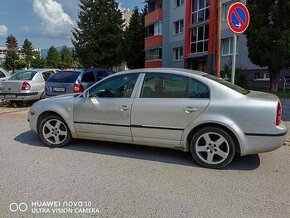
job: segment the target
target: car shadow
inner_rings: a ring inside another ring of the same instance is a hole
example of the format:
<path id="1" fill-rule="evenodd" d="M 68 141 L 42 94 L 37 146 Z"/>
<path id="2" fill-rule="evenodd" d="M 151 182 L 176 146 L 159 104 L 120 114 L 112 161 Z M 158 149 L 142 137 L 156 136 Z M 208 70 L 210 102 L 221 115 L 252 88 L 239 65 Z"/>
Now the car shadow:
<path id="1" fill-rule="evenodd" d="M 138 146 L 130 144 L 114 143 L 98 141 L 82 140 L 74 140 L 70 145 L 59 149 L 68 149 L 81 152 L 86 152 L 104 155 L 137 159 L 180 165 L 184 166 L 199 167 L 194 161 L 189 152 L 184 152 L 171 149 L 163 148 L 158 148 L 138 145 Z M 244 170 L 248 171 L 257 169 L 260 164 L 260 159 L 258 155 L 251 155 L 249 156 L 241 157 L 237 156 L 229 166 L 222 170 Z M 31 131 L 27 131 L 15 137 L 14 140 L 21 143 L 33 146 L 42 147 L 46 147 L 45 145 L 35 133 Z"/>

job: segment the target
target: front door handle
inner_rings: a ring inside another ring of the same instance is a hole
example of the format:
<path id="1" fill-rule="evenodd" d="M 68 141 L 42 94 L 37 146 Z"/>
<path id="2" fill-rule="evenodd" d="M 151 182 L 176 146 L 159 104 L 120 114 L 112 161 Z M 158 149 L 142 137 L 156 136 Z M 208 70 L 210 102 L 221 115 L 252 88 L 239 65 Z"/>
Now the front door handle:
<path id="1" fill-rule="evenodd" d="M 121 105 L 120 108 L 120 110 L 124 112 L 130 109 L 129 108 L 129 107 L 125 105 Z"/>
<path id="2" fill-rule="evenodd" d="M 189 107 L 191 106 L 187 107 L 183 109 L 185 113 L 189 114 L 195 112 L 199 110 L 197 108 Z"/>

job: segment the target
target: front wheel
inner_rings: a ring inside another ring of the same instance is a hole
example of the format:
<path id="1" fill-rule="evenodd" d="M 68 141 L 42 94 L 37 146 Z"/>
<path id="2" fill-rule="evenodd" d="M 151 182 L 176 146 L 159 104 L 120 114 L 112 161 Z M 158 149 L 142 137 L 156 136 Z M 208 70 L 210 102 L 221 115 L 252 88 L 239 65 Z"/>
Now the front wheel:
<path id="1" fill-rule="evenodd" d="M 193 136 L 191 143 L 191 152 L 193 157 L 197 163 L 204 167 L 218 169 L 223 168 L 230 164 L 234 157 L 236 152 L 236 148 L 235 143 L 231 136 L 224 130 L 218 127 L 206 127 L 197 131 Z"/>
<path id="2" fill-rule="evenodd" d="M 43 119 L 40 124 L 39 131 L 38 131 L 40 136 L 42 140 L 47 146 L 52 147 L 62 147 L 68 144 L 69 144 L 72 139 L 70 131 L 65 121 L 60 117 L 56 115 L 50 115 Z"/>

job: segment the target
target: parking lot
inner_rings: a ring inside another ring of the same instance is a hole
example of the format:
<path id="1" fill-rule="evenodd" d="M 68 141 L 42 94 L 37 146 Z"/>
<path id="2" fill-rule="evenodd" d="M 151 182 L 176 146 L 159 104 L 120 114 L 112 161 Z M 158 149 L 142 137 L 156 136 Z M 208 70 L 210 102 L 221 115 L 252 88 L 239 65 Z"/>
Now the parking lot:
<path id="1" fill-rule="evenodd" d="M 290 212 L 289 186 L 290 176 L 289 164 L 290 146 L 284 146 L 276 151 L 269 153 L 244 157 L 237 157 L 231 165 L 224 170 L 213 170 L 201 168 L 194 162 L 189 154 L 172 150 L 122 144 L 77 140 L 69 146 L 61 149 L 53 149 L 45 147 L 36 134 L 30 131 L 26 116 L 28 108 L 6 109 L 1 108 L 0 119 L 0 130 L 1 134 L 0 149 L 0 172 L 1 176 L 0 191 L 0 213 L 2 217 L 12 217 L 51 216 L 52 212 L 39 214 L 31 209 L 31 202 L 40 201 L 82 201 L 91 202 L 92 206 L 100 211 L 93 216 L 104 217 L 214 217 L 220 216 L 235 217 L 274 217 L 288 217 Z M 28 206 L 28 210 L 24 212 L 11 212 L 9 206 L 14 202 L 18 203 L 25 202 Z M 82 214 L 85 217 L 93 214 Z M 72 214 L 76 216 L 81 214 Z"/>

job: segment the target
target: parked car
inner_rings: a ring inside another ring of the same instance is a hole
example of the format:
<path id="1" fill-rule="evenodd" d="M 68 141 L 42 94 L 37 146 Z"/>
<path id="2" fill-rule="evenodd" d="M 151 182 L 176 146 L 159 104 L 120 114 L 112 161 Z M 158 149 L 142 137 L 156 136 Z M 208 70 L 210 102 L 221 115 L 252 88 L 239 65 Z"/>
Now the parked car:
<path id="1" fill-rule="evenodd" d="M 47 80 L 45 87 L 45 95 L 46 97 L 50 97 L 65 94 L 78 93 L 82 92 L 86 89 L 88 88 L 96 82 L 114 73 L 113 71 L 110 71 L 106 69 L 100 68 L 90 68 L 88 69 L 80 69 L 60 71 Z"/>
<path id="2" fill-rule="evenodd" d="M 28 119 L 32 130 L 39 134 L 43 142 L 48 146 L 59 147 L 67 145 L 73 138 L 90 139 L 172 148 L 184 151 L 190 151 L 197 163 L 205 167 L 216 168 L 222 168 L 228 165 L 233 159 L 236 153 L 246 155 L 272 151 L 279 148 L 284 142 L 287 133 L 287 129 L 281 120 L 282 116 L 282 107 L 278 97 L 272 94 L 246 90 L 224 80 L 202 72 L 182 69 L 161 69 L 142 69 L 118 73 L 110 76 L 92 86 L 81 94 L 69 95 L 43 100 L 33 105 L 28 115 Z"/>
<path id="3" fill-rule="evenodd" d="M 10 77 L 10 75 L 5 69 L 1 68 L 0 69 L 0 92 L 3 91 L 3 87 L 2 82 L 6 80 Z"/>
<path id="4" fill-rule="evenodd" d="M 4 100 L 15 101 L 32 101 L 42 99 L 44 95 L 45 83 L 46 80 L 58 70 L 51 69 L 29 69 L 31 70 L 21 71 L 14 74 L 7 80 L 2 82 L 3 90 L 0 94 L 0 99 Z"/>

